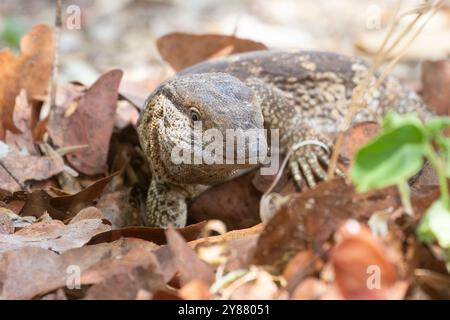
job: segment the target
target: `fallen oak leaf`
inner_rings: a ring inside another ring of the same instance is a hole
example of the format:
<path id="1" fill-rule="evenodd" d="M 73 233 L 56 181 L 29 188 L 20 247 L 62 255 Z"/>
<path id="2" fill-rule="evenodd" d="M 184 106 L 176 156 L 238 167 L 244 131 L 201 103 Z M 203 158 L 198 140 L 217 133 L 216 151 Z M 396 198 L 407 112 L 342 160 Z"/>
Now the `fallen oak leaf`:
<path id="1" fill-rule="evenodd" d="M 185 68 L 205 60 L 222 57 L 232 54 L 250 51 L 261 50 L 268 48 L 262 43 L 240 38 L 233 36 L 210 34 L 199 35 L 184 33 L 180 33 L 176 32 L 165 35 L 157 39 L 157 47 L 163 59 L 169 63 L 175 71 L 179 71 Z"/>
<path id="2" fill-rule="evenodd" d="M 51 75 L 55 46 L 53 34 L 53 30 L 47 25 L 35 25 L 21 40 L 20 44 L 21 54 L 16 58 L 9 49 L 0 50 L 0 139 L 5 138 L 5 130 L 7 129 L 16 133 L 20 132 L 14 124 L 12 117 L 15 99 L 21 89 L 25 89 L 29 99 L 39 96 L 43 96 L 46 92 Z"/>
<path id="3" fill-rule="evenodd" d="M 76 169 L 84 174 L 93 175 L 105 172 L 110 139 L 112 134 L 115 119 L 118 94 L 118 89 L 122 76 L 122 71 L 118 70 L 113 70 L 104 74 L 80 97 L 76 107 L 70 115 L 66 115 L 67 105 L 56 108 L 50 116 L 47 127 L 50 136 L 56 145 L 63 147 L 79 145 L 89 145 L 89 147 L 79 151 L 68 154 L 67 157 L 68 162 Z"/>
<path id="4" fill-rule="evenodd" d="M 147 227 L 141 226 L 136 226 L 134 227 L 128 227 L 119 229 L 115 229 L 101 233 L 95 236 L 89 241 L 88 245 L 101 243 L 106 242 L 110 242 L 115 241 L 123 237 L 128 238 L 136 238 L 141 239 L 152 242 L 159 245 L 163 245 L 167 243 L 166 240 L 166 229 L 162 228 Z M 177 230 L 183 237 L 186 241 L 197 239 L 206 223 L 206 220 L 198 223 L 181 228 L 177 229 Z"/>

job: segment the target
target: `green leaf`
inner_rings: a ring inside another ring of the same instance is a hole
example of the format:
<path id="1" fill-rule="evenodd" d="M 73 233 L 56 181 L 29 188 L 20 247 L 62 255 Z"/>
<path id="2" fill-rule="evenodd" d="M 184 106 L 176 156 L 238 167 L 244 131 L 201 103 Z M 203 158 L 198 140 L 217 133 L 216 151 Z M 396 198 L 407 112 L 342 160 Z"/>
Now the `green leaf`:
<path id="1" fill-rule="evenodd" d="M 439 117 L 434 117 L 427 121 L 425 125 L 426 130 L 430 136 L 434 138 L 435 137 L 441 134 L 443 130 L 450 126 L 450 118 L 448 117 L 441 116 Z"/>
<path id="2" fill-rule="evenodd" d="M 386 116 L 383 123 L 383 132 L 387 132 L 405 125 L 411 125 L 415 126 L 424 130 L 424 127 L 421 121 L 415 113 L 400 115 L 394 112 L 390 111 Z"/>
<path id="3" fill-rule="evenodd" d="M 441 133 L 437 133 L 435 136 L 435 141 L 441 150 L 440 157 L 442 158 L 444 166 L 445 174 L 448 177 L 450 177 L 450 138 L 444 136 L 441 131 Z"/>
<path id="4" fill-rule="evenodd" d="M 396 115 L 391 114 L 387 120 L 385 128 L 385 132 L 383 132 L 371 142 L 360 149 L 356 154 L 353 165 L 351 169 L 351 175 L 352 179 L 356 184 L 358 191 L 363 192 L 369 190 L 398 184 L 405 181 L 419 171 L 422 166 L 426 143 L 426 134 L 420 121 L 416 116 L 406 116 L 402 118 Z"/>
<path id="5" fill-rule="evenodd" d="M 445 249 L 450 249 L 450 213 L 445 207 L 440 198 L 428 209 L 421 221 L 417 229 L 418 238 L 425 242 L 431 242 L 437 240 L 439 246 Z"/>

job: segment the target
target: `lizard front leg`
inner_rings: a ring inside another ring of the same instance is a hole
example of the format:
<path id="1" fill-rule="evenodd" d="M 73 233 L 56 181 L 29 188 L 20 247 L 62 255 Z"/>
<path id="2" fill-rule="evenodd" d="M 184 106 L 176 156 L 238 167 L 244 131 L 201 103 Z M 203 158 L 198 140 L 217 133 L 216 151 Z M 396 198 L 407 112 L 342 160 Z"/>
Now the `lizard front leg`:
<path id="1" fill-rule="evenodd" d="M 294 131 L 283 149 L 288 150 L 293 147 L 295 150 L 289 160 L 289 167 L 292 175 L 295 181 L 300 188 L 302 187 L 303 176 L 304 177 L 309 187 L 314 187 L 317 181 L 325 180 L 327 176 L 326 170 L 328 167 L 330 160 L 332 145 L 330 139 L 316 132 L 310 128 L 305 127 L 300 131 Z M 335 172 L 339 176 L 343 177 L 345 175 L 337 168 Z"/>
<path id="2" fill-rule="evenodd" d="M 326 180 L 326 169 L 328 166 L 332 144 L 330 140 L 326 137 L 307 125 L 301 105 L 296 105 L 291 93 L 284 91 L 269 83 L 267 83 L 257 78 L 248 78 L 246 84 L 254 90 L 260 98 L 260 102 L 264 118 L 264 124 L 267 129 L 278 129 L 280 138 L 278 149 L 281 154 L 287 154 L 291 148 L 296 148 L 289 162 L 289 166 L 291 174 L 299 187 L 302 187 L 303 176 L 309 187 L 314 187 L 317 181 Z M 340 176 L 344 176 L 338 168 L 335 173 Z"/>
<path id="3" fill-rule="evenodd" d="M 183 227 L 186 225 L 187 217 L 187 212 L 186 195 L 172 186 L 156 179 L 152 179 L 148 192 L 146 206 L 146 211 L 143 217 L 143 221 L 146 226 L 157 227 L 167 227 L 170 223 L 175 227 Z"/>

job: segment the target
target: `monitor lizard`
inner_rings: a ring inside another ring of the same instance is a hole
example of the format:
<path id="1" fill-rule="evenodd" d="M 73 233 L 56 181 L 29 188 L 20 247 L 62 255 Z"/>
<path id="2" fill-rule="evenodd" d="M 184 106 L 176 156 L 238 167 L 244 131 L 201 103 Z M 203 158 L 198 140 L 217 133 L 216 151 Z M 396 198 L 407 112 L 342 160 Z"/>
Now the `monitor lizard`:
<path id="1" fill-rule="evenodd" d="M 186 201 L 196 196 L 211 186 L 235 177 L 253 164 L 177 164 L 172 161 L 171 152 L 174 147 L 185 147 L 190 144 L 195 123 L 202 122 L 202 130 L 217 129 L 225 135 L 225 129 L 279 129 L 279 152 L 283 154 L 298 141 L 317 140 L 332 148 L 332 141 L 324 134 L 339 131 L 349 104 L 353 89 L 363 78 L 369 66 L 363 59 L 329 52 L 292 50 L 263 50 L 237 54 L 216 60 L 203 62 L 183 70 L 157 88 L 146 101 L 137 126 L 140 143 L 151 169 L 152 175 L 146 203 L 147 211 L 143 219 L 146 226 L 167 227 L 170 223 L 179 228 L 186 224 L 187 206 Z M 381 121 L 386 113 L 391 110 L 400 113 L 416 112 L 424 121 L 434 114 L 412 90 L 408 89 L 390 75 L 378 89 L 365 96 L 366 107 L 357 112 L 353 119 L 353 124 L 368 121 Z M 329 162 L 329 154 L 321 146 L 307 145 L 296 151 L 289 161 L 290 173 L 299 186 L 304 181 L 313 188 L 317 181 L 326 179 L 326 169 Z"/>

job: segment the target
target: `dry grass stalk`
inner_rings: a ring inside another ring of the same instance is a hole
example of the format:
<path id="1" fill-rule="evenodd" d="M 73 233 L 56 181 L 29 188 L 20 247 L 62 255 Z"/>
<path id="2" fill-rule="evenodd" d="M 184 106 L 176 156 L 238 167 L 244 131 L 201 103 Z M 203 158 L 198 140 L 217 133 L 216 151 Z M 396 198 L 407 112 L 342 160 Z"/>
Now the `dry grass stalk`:
<path id="1" fill-rule="evenodd" d="M 399 2 L 396 12 L 383 42 L 374 57 L 365 77 L 358 86 L 354 89 L 351 101 L 338 135 L 336 141 L 328 169 L 328 179 L 333 178 L 344 136 L 344 132 L 348 129 L 357 110 L 365 106 L 364 99 L 365 94 L 379 87 L 385 79 L 392 71 L 394 67 L 401 59 L 405 54 L 407 50 L 429 21 L 443 5 L 446 0 L 440 0 L 436 1 L 430 0 L 426 0 L 421 4 L 398 15 Z M 376 82 L 372 86 L 370 83 L 375 73 L 382 65 L 393 51 L 399 47 L 400 42 L 410 36 L 410 38 L 390 62 Z M 416 17 L 392 40 L 393 35 L 403 18 L 412 14 L 416 14 Z M 416 29 L 415 28 L 418 22 L 424 20 L 422 24 Z M 385 49 L 389 42 L 392 43 Z"/>

